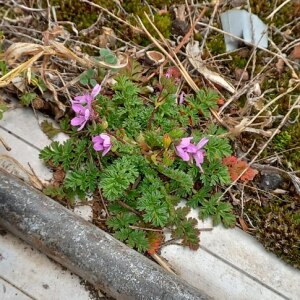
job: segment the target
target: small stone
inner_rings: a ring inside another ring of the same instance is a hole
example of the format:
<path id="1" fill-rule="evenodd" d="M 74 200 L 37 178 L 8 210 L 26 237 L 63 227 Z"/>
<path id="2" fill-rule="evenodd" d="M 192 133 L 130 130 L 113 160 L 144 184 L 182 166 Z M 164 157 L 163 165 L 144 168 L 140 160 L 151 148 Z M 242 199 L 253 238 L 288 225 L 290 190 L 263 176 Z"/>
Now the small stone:
<path id="1" fill-rule="evenodd" d="M 179 19 L 175 19 L 172 23 L 171 30 L 172 34 L 176 36 L 185 36 L 189 30 L 189 24 L 186 22 Z"/>
<path id="2" fill-rule="evenodd" d="M 236 80 L 240 81 L 239 80 L 245 81 L 249 80 L 249 76 L 248 72 L 243 69 L 237 68 L 235 68 L 235 76 Z"/>
<path id="3" fill-rule="evenodd" d="M 238 50 L 237 55 L 241 58 L 249 58 L 251 54 L 250 50 L 247 48 L 242 48 Z"/>
<path id="4" fill-rule="evenodd" d="M 284 70 L 284 68 L 285 64 L 283 59 L 282 58 L 278 58 L 277 63 L 275 65 L 278 72 L 280 75 Z"/>
<path id="5" fill-rule="evenodd" d="M 274 190 L 280 186 L 283 181 L 283 177 L 278 174 L 274 173 L 266 173 L 268 174 L 263 174 L 261 177 L 260 185 L 262 189 L 267 190 Z"/>
<path id="6" fill-rule="evenodd" d="M 91 206 L 87 205 L 79 205 L 81 206 L 76 206 L 74 209 L 74 213 L 79 216 L 83 218 L 83 219 L 87 221 L 92 222 L 93 218 L 93 210 Z"/>

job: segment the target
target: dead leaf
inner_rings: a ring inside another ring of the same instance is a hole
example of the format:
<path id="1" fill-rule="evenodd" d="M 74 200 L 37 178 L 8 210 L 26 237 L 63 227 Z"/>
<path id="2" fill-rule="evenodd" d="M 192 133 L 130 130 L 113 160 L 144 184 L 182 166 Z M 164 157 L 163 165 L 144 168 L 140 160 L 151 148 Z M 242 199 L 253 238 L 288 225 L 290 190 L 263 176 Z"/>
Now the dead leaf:
<path id="1" fill-rule="evenodd" d="M 50 140 L 51 139 L 56 135 L 62 131 L 58 128 L 55 128 L 52 123 L 46 120 L 44 120 L 40 125 L 42 130 L 47 136 Z"/>
<path id="2" fill-rule="evenodd" d="M 0 169 L 2 169 L 8 173 L 13 175 L 33 186 L 39 190 L 43 190 L 43 185 L 39 179 L 33 174 L 30 172 L 24 167 L 18 161 L 11 157 L 6 155 L 0 155 Z"/>
<path id="3" fill-rule="evenodd" d="M 232 93 L 236 92 L 235 91 L 235 88 L 229 83 L 220 75 L 219 74 L 208 69 L 204 64 L 201 57 L 201 54 L 198 41 L 195 41 L 193 45 L 191 42 L 186 45 L 186 53 L 190 62 L 193 66 L 199 73 L 203 75 L 203 77 L 212 82 L 219 85 L 227 90 Z"/>
<path id="4" fill-rule="evenodd" d="M 111 28 L 103 26 L 102 29 L 102 33 L 92 41 L 92 44 L 96 44 L 101 48 L 113 48 L 116 44 L 116 37 L 115 32 Z"/>
<path id="5" fill-rule="evenodd" d="M 282 58 L 278 58 L 278 60 L 276 64 L 275 65 L 278 72 L 280 74 L 283 72 L 284 68 L 284 60 Z"/>
<path id="6" fill-rule="evenodd" d="M 241 226 L 243 231 L 247 232 L 249 228 L 248 226 L 242 217 L 237 218 L 239 219 L 239 222 Z"/>
<path id="7" fill-rule="evenodd" d="M 56 184 L 60 184 L 62 183 L 64 179 L 66 174 L 63 170 L 63 169 L 60 168 L 56 170 L 53 174 L 53 178 Z"/>

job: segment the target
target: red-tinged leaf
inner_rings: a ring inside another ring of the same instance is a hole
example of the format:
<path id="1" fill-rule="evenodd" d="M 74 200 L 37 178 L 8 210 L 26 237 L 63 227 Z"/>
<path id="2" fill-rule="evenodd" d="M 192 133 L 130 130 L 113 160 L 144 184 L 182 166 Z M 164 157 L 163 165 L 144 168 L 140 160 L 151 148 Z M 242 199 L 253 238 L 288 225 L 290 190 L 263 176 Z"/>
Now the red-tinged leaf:
<path id="1" fill-rule="evenodd" d="M 176 81 L 179 81 L 181 77 L 181 73 L 179 69 L 177 67 L 173 66 L 171 68 L 170 66 L 167 70 L 166 74 L 167 74 Z"/>
<path id="2" fill-rule="evenodd" d="M 149 247 L 148 251 L 147 251 L 149 255 L 152 255 L 157 252 L 161 245 L 163 241 L 163 237 L 162 234 L 158 233 L 151 232 L 148 236 Z"/>
<path id="3" fill-rule="evenodd" d="M 252 181 L 254 178 L 258 173 L 258 171 L 254 169 L 250 168 L 240 177 L 242 178 L 239 178 L 243 181 Z"/>
<path id="4" fill-rule="evenodd" d="M 238 158 L 237 160 L 237 157 L 233 156 L 230 156 L 223 159 L 223 164 L 225 164 L 227 166 L 231 165 L 237 162 Z"/>
<path id="5" fill-rule="evenodd" d="M 234 155 L 223 159 L 223 164 L 227 166 L 228 168 L 229 173 L 232 180 L 235 181 L 246 168 L 247 170 L 240 178 L 241 181 L 250 181 L 254 179 L 255 175 L 257 175 L 258 171 L 249 167 L 249 165 L 244 161 L 237 159 Z"/>
<path id="6" fill-rule="evenodd" d="M 223 98 L 219 98 L 217 101 L 218 106 L 220 106 L 224 105 L 225 101 Z"/>

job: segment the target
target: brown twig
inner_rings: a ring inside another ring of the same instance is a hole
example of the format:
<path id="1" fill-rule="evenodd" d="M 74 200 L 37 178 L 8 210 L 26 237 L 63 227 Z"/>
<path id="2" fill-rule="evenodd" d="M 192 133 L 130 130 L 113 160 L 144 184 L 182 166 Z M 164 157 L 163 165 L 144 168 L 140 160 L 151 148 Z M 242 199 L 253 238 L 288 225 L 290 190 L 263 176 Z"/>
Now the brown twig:
<path id="1" fill-rule="evenodd" d="M 191 36 L 192 35 L 196 25 L 197 25 L 197 22 L 203 17 L 207 10 L 207 7 L 204 7 L 204 8 L 196 19 L 192 25 L 189 30 L 178 45 L 176 47 L 174 50 L 174 53 L 177 54 L 181 49 L 189 40 Z M 169 59 L 167 55 L 166 59 L 163 64 L 158 67 L 146 80 L 147 81 L 151 78 L 156 74 L 158 73 L 160 69 L 166 65 L 169 61 Z M 174 56 L 172 52 L 171 54 L 172 58 Z"/>
<path id="2" fill-rule="evenodd" d="M 164 231 L 162 229 L 158 229 L 150 228 L 142 227 L 130 225 L 129 228 L 134 229 L 148 231 L 156 232 L 160 232 L 160 233 Z"/>
<path id="3" fill-rule="evenodd" d="M 279 132 L 280 130 L 284 125 L 288 119 L 288 118 L 297 105 L 299 105 L 300 101 L 300 96 L 298 96 L 298 97 L 292 106 L 286 114 L 279 125 L 274 131 L 270 138 L 267 141 L 261 148 L 259 151 L 251 161 L 250 163 L 249 161 L 248 167 L 243 170 L 240 174 L 222 194 L 219 198 L 220 200 L 237 182 L 248 170 L 253 165 L 257 158 L 258 158 L 268 145 Z"/>
<path id="4" fill-rule="evenodd" d="M 109 217 L 111 215 L 109 213 L 103 197 L 102 193 L 100 188 L 98 186 L 98 189 L 100 197 L 102 204 L 107 216 Z"/>
<path id="5" fill-rule="evenodd" d="M 116 201 L 118 202 L 118 204 L 124 208 L 125 208 L 137 215 L 141 217 L 142 217 L 142 214 L 138 211 L 133 208 L 122 201 L 120 200 Z"/>
<path id="6" fill-rule="evenodd" d="M 8 145 L 3 139 L 3 138 L 0 137 L 0 142 L 4 147 L 7 151 L 11 151 L 11 147 L 9 146 Z"/>

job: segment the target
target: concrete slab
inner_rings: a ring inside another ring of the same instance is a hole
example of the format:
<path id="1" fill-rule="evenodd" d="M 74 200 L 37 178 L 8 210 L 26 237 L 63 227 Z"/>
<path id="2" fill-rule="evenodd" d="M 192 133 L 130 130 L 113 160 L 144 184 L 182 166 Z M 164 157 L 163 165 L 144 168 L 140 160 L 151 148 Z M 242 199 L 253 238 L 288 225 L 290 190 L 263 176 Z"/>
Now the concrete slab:
<path id="1" fill-rule="evenodd" d="M 169 245 L 162 249 L 162 255 L 171 265 L 180 276 L 194 286 L 209 292 L 214 299 L 231 300 L 251 300 L 255 299 L 272 300 L 277 300 L 288 299 L 265 287 L 255 278 L 251 278 L 241 270 L 237 270 L 218 257 L 215 257 L 211 252 L 207 252 L 201 248 L 197 251 L 193 251 L 176 245 Z"/>
<path id="2" fill-rule="evenodd" d="M 55 124 L 55 122 L 46 117 L 42 113 L 37 113 L 35 117 L 31 108 L 16 108 L 5 113 L 2 120 L 0 120 L 0 128 L 4 129 L 7 131 L 9 131 L 37 149 L 41 149 L 48 145 L 52 142 L 43 132 L 40 128 L 39 124 L 46 119 Z M 67 136 L 63 133 L 59 133 L 53 140 L 62 141 L 66 140 Z"/>
<path id="3" fill-rule="evenodd" d="M 201 253 L 203 250 L 226 263 L 231 268 L 243 273 L 250 278 L 255 279 L 260 285 L 259 291 L 265 288 L 272 290 L 279 295 L 281 295 L 287 299 L 300 299 L 300 289 L 299 285 L 300 279 L 300 272 L 287 264 L 271 253 L 266 251 L 262 245 L 253 237 L 238 228 L 230 229 L 226 229 L 222 225 L 214 227 L 212 231 L 205 231 L 201 232 L 201 247 L 197 252 Z M 193 268 L 198 261 L 192 256 L 201 254 L 191 253 L 188 249 L 183 256 L 190 256 L 190 264 L 176 261 L 177 266 L 182 265 L 182 268 Z M 194 209 L 189 215 L 190 217 L 197 218 L 199 222 L 199 228 L 208 228 L 213 227 L 210 219 L 203 222 L 198 219 L 198 210 Z M 173 257 L 173 251 L 178 252 L 178 249 L 167 248 L 162 252 L 165 258 Z M 188 281 L 193 280 L 193 275 L 190 275 L 190 278 L 183 277 Z"/>
<path id="4" fill-rule="evenodd" d="M 0 277 L 0 298 L 3 300 L 32 300 L 33 298 L 28 296 L 18 289 Z"/>
<path id="5" fill-rule="evenodd" d="M 5 288 L 1 288 L 1 280 L 0 283 L 0 299 L 22 299 L 65 300 L 69 299 L 76 300 L 89 300 L 96 299 L 90 291 L 81 283 L 81 279 L 56 263 L 51 260 L 41 253 L 11 234 L 9 233 L 0 236 L 0 278 L 5 281 Z M 13 283 L 13 286 L 8 283 Z"/>
<path id="6" fill-rule="evenodd" d="M 0 143 L 0 154 L 4 154 L 14 158 L 26 169 L 30 171 L 29 163 L 36 174 L 40 179 L 46 181 L 52 179 L 52 173 L 44 164 L 39 158 L 39 150 L 34 147 L 28 143 L 25 142 L 14 135 L 9 133 L 5 130 L 0 127 L 0 135 L 7 143 L 11 147 L 11 151 L 7 151 Z M 33 133 L 32 131 L 33 141 L 35 138 L 35 132 L 39 130 L 37 127 Z M 1 120 L 0 123 L 1 126 Z"/>
<path id="7" fill-rule="evenodd" d="M 255 278 L 262 284 L 274 290 L 283 295 L 288 299 L 300 299 L 300 272 L 287 264 L 271 253 L 266 251 L 262 245 L 253 237 L 247 234 L 238 228 L 226 230 L 222 226 L 218 226 L 211 232 L 203 232 L 201 236 L 201 245 L 214 253 L 214 255 L 222 257 L 230 265 L 232 265 L 246 273 L 251 277 Z"/>

